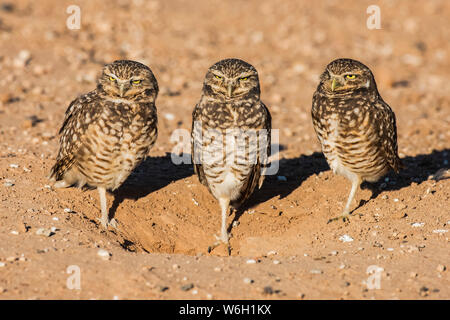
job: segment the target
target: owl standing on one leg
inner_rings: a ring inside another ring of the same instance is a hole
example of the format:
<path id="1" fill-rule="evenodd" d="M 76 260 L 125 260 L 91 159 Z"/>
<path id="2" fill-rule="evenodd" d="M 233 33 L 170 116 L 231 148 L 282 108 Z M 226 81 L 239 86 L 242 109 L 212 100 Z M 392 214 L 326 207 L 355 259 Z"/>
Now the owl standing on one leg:
<path id="1" fill-rule="evenodd" d="M 208 69 L 205 79 L 201 98 L 193 112 L 192 139 L 192 157 L 195 171 L 201 183 L 205 185 L 211 193 L 218 201 L 221 208 L 221 235 L 216 238 L 227 245 L 229 236 L 227 230 L 226 218 L 230 207 L 237 208 L 251 195 L 256 186 L 261 186 L 264 178 L 262 172 L 267 162 L 270 151 L 270 141 L 271 119 L 270 113 L 260 99 L 260 90 L 258 74 L 255 68 L 249 64 L 239 59 L 227 59 L 218 62 Z"/>
<path id="2" fill-rule="evenodd" d="M 379 93 L 372 73 L 368 67 L 357 61 L 349 59 L 337 59 L 328 65 L 320 78 L 320 83 L 313 97 L 312 112 L 313 125 L 328 163 L 335 174 L 343 175 L 352 182 L 352 187 L 346 204 L 342 214 L 344 220 L 348 219 L 351 204 L 358 188 L 363 181 L 374 182 L 378 180 L 392 169 L 397 173 L 402 165 L 398 155 L 396 121 L 395 116 L 389 105 L 384 102 Z"/>
<path id="3" fill-rule="evenodd" d="M 119 60 L 105 66 L 99 79 L 96 89 L 74 100 L 67 109 L 60 133 L 60 147 L 56 162 L 51 170 L 50 179 L 55 181 L 55 188 L 75 186 L 82 187 L 86 185 L 97 188 L 99 192 L 102 216 L 100 220 L 103 227 L 110 225 L 115 226 L 115 219 L 109 220 L 106 201 L 106 190 L 115 190 L 123 183 L 133 170 L 145 157 L 157 139 L 157 114 L 155 102 L 158 92 L 158 84 L 151 70 L 146 66 L 138 62 L 126 60 Z"/>

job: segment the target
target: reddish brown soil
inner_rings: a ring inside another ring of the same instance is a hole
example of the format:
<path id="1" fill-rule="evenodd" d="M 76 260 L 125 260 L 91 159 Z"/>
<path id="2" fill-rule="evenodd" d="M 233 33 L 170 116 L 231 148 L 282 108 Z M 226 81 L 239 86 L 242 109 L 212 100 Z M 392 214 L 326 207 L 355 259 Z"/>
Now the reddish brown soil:
<path id="1" fill-rule="evenodd" d="M 0 7 L 0 296 L 4 299 L 97 299 L 130 298 L 171 299 L 187 298 L 202 299 L 450 299 L 449 267 L 450 191 L 449 168 L 450 140 L 450 3 L 446 1 L 380 1 L 382 30 L 368 30 L 366 9 L 373 1 L 300 1 L 77 1 L 82 13 L 81 30 L 66 29 L 66 9 L 73 1 L 22 1 Z M 208 249 L 220 227 L 219 208 L 214 199 L 198 181 L 190 165 L 172 165 L 170 154 L 175 145 L 169 138 L 176 128 L 190 129 L 192 109 L 199 98 L 204 74 L 210 65 L 224 57 L 239 57 L 252 63 L 259 70 L 262 89 L 262 98 L 271 110 L 274 128 L 280 129 L 280 175 L 287 177 L 287 182 L 270 175 L 239 215 L 228 218 L 239 222 L 232 230 L 230 257 L 222 246 L 208 253 Z M 57 132 L 68 104 L 78 95 L 93 89 L 102 65 L 118 58 L 135 59 L 148 64 L 155 73 L 161 88 L 157 101 L 160 134 L 157 142 L 147 159 L 115 194 L 107 197 L 119 225 L 118 230 L 103 230 L 96 221 L 100 214 L 97 191 L 73 189 L 53 190 L 46 177 L 55 159 L 58 146 Z M 350 184 L 345 178 L 333 175 L 322 156 L 310 119 L 311 99 L 324 65 L 338 57 L 351 57 L 362 61 L 373 69 L 381 94 L 397 114 L 399 152 L 407 168 L 398 175 L 389 174 L 389 180 L 369 185 L 357 194 L 360 204 L 349 223 L 326 221 L 340 213 L 348 195 Z M 77 265 L 81 271 L 81 290 L 69 290 L 66 285 L 69 265 Z M 374 265 L 384 269 L 380 276 L 380 289 L 367 289 L 367 268 Z M 51 237 L 35 234 L 38 229 L 56 227 Z M 103 260 L 96 254 L 101 247 L 111 253 L 110 260 Z M 18 57 L 21 50 L 27 50 L 31 57 L 23 64 Z M 194 288 L 184 291 L 181 286 L 193 283 Z M 348 235 L 353 241 L 341 242 L 342 235 Z"/>

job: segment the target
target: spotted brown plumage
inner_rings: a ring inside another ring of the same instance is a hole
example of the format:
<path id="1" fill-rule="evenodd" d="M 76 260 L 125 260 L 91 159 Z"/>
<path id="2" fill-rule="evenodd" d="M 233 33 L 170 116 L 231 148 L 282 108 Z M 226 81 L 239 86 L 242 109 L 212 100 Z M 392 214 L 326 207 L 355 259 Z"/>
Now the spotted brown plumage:
<path id="1" fill-rule="evenodd" d="M 249 64 L 239 59 L 227 59 L 218 62 L 210 67 L 205 77 L 203 89 L 201 97 L 193 112 L 192 135 L 192 157 L 194 165 L 194 170 L 202 184 L 206 186 L 211 193 L 219 202 L 221 209 L 222 217 L 220 241 L 228 243 L 228 234 L 226 224 L 226 219 L 229 207 L 238 208 L 243 202 L 249 198 L 257 186 L 261 186 L 264 179 L 263 172 L 270 154 L 270 141 L 271 119 L 269 111 L 260 99 L 260 91 L 258 74 L 255 68 Z"/>
<path id="2" fill-rule="evenodd" d="M 125 60 L 120 60 L 105 66 L 101 75 L 96 89 L 75 99 L 68 107 L 60 132 L 60 146 L 55 165 L 51 168 L 50 177 L 55 183 L 56 188 L 73 186 L 82 187 L 86 185 L 97 188 L 99 192 L 102 214 L 101 223 L 106 228 L 108 224 L 115 225 L 115 220 L 109 221 L 106 205 L 106 190 L 115 190 L 123 183 L 133 170 L 145 157 L 157 139 L 157 113 L 155 103 L 158 92 L 157 82 L 151 70 L 146 66 L 137 62 Z"/>
<path id="3" fill-rule="evenodd" d="M 323 152 L 333 172 L 344 176 L 352 182 L 351 191 L 342 215 L 345 221 L 350 213 L 350 205 L 353 200 L 357 189 L 363 181 L 375 182 L 391 170 L 398 172 L 402 164 L 398 156 L 396 120 L 393 110 L 383 100 L 378 92 L 374 76 L 368 67 L 357 61 L 349 59 L 337 59 L 329 64 L 320 78 L 320 83 L 313 97 L 312 112 L 313 125 L 322 147 Z"/>

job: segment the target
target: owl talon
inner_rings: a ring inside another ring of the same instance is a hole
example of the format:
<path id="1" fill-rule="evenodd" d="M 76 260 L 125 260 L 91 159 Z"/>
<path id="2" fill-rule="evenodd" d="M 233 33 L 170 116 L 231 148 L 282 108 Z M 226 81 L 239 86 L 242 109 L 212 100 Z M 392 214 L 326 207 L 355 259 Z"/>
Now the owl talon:
<path id="1" fill-rule="evenodd" d="M 345 213 L 337 217 L 329 219 L 327 223 L 328 224 L 335 221 L 341 220 L 345 223 L 346 222 L 350 222 L 349 218 L 350 216 L 350 214 L 349 213 Z"/>
<path id="2" fill-rule="evenodd" d="M 226 241 L 224 240 L 222 236 L 219 236 L 215 235 L 213 236 L 217 239 L 216 240 L 212 245 L 208 247 L 208 253 L 211 253 L 214 249 L 223 244 L 227 246 L 226 247 L 228 255 L 231 255 L 231 248 L 229 244 L 228 239 L 229 234 L 226 234 Z"/>
<path id="3" fill-rule="evenodd" d="M 115 229 L 117 229 L 117 223 L 115 219 L 107 220 L 100 218 L 95 219 L 100 222 L 100 223 L 104 229 L 108 229 L 109 226 Z"/>

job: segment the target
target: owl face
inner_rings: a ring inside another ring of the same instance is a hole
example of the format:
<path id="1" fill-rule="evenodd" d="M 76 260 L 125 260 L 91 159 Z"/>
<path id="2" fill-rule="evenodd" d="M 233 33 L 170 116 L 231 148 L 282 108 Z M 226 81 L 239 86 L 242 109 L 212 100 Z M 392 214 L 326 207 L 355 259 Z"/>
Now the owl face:
<path id="1" fill-rule="evenodd" d="M 119 60 L 105 66 L 98 81 L 98 89 L 106 93 L 106 95 L 115 99 L 119 99 L 135 101 L 154 101 L 158 93 L 158 84 L 151 70 L 146 66 L 138 62 L 127 60 Z"/>
<path id="2" fill-rule="evenodd" d="M 226 59 L 218 62 L 209 68 L 204 81 L 204 91 L 213 93 L 215 96 L 219 96 L 227 100 L 229 100 L 242 97 L 250 93 L 255 94 L 259 96 L 260 91 L 258 73 L 254 67 L 244 61 L 237 59 Z"/>
<path id="3" fill-rule="evenodd" d="M 319 89 L 329 94 L 335 95 L 352 93 L 357 90 L 366 90 L 376 88 L 375 81 L 373 75 L 368 67 L 358 61 L 350 59 L 337 59 L 328 64 L 324 72 L 320 77 L 320 82 Z"/>

